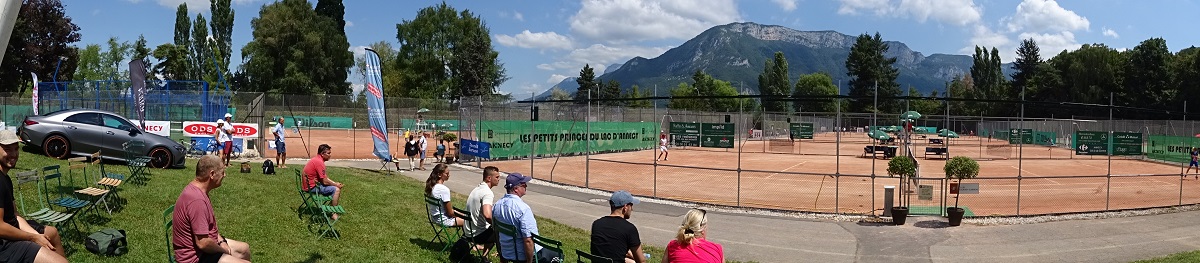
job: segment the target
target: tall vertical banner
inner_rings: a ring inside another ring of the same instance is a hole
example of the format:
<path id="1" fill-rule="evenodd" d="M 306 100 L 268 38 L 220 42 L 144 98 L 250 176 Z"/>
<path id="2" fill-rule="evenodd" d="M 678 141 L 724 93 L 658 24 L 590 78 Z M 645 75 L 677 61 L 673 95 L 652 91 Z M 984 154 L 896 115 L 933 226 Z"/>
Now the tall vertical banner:
<path id="1" fill-rule="evenodd" d="M 40 115 L 38 110 L 39 98 L 39 93 L 38 91 L 39 81 L 36 73 L 31 73 L 33 81 L 32 94 L 32 111 L 33 115 Z"/>
<path id="2" fill-rule="evenodd" d="M 386 132 L 386 126 L 380 63 L 380 59 L 377 53 L 373 50 L 368 48 L 365 54 L 365 67 L 366 87 L 365 87 L 368 111 L 368 116 L 372 137 L 374 144 L 374 155 L 383 160 L 392 160 L 389 150 L 388 138 Z"/>
<path id="3" fill-rule="evenodd" d="M 12 33 L 23 1 L 21 0 L 0 0 L 0 46 L 7 47 Z M 0 48 L 0 58 L 4 57 L 6 48 Z"/>
<path id="4" fill-rule="evenodd" d="M 129 70 L 132 92 L 134 96 L 135 109 L 139 122 L 140 128 L 145 129 L 145 104 L 146 82 L 146 72 L 143 61 L 139 59 L 136 59 L 129 62 Z"/>

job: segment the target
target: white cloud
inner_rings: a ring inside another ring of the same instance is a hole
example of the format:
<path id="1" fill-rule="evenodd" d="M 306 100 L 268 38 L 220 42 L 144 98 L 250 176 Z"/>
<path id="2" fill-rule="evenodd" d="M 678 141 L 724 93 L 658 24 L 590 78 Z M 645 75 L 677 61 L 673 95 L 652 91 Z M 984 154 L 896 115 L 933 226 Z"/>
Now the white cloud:
<path id="1" fill-rule="evenodd" d="M 345 27 L 353 27 L 354 25 L 355 24 L 351 21 L 345 21 Z"/>
<path id="2" fill-rule="evenodd" d="M 566 76 L 558 74 L 552 74 L 547 81 L 547 83 L 554 84 L 556 84 L 560 82 L 564 79 L 568 78 L 568 76 Z"/>
<path id="3" fill-rule="evenodd" d="M 351 87 L 352 91 L 350 94 L 352 95 L 351 97 L 352 99 L 356 99 L 358 94 L 366 87 L 363 83 L 351 83 Z"/>
<path id="4" fill-rule="evenodd" d="M 548 64 L 540 64 L 536 66 L 536 68 L 544 70 L 551 71 L 556 70 L 556 68 L 554 65 Z"/>
<path id="5" fill-rule="evenodd" d="M 350 47 L 350 51 L 352 51 L 355 58 L 361 57 L 365 54 L 366 50 L 370 46 L 354 46 Z"/>
<path id="6" fill-rule="evenodd" d="M 1007 17 L 1001 20 L 1006 21 L 1009 32 L 1052 32 L 1086 30 L 1090 28 L 1090 22 L 1085 18 L 1078 15 L 1073 11 L 1067 10 L 1058 5 L 1057 1 L 1049 0 L 1025 0 L 1018 5 L 1016 13 L 1011 17 Z"/>
<path id="7" fill-rule="evenodd" d="M 523 30 L 520 34 L 513 36 L 498 34 L 494 36 L 497 43 L 506 46 L 514 46 L 523 48 L 540 49 L 560 49 L 567 50 L 571 49 L 573 45 L 571 39 L 565 36 L 552 32 L 544 32 L 533 33 L 527 30 Z"/>
<path id="8" fill-rule="evenodd" d="M 1010 49 L 1014 46 L 1014 42 L 1010 38 L 1004 34 L 993 30 L 984 25 L 979 24 L 974 26 L 972 36 L 968 43 L 969 45 L 960 50 L 961 53 L 966 54 L 973 54 L 975 46 L 988 47 L 995 47 L 999 50 L 1003 50 Z M 1003 60 L 1005 56 L 1001 55 Z"/>
<path id="9" fill-rule="evenodd" d="M 777 4 L 782 9 L 789 12 L 795 10 L 797 7 L 796 0 L 773 0 L 773 2 Z"/>
<path id="10" fill-rule="evenodd" d="M 856 15 L 861 11 L 879 16 L 911 17 L 922 23 L 930 19 L 944 23 L 963 26 L 979 22 L 982 17 L 982 9 L 972 1 L 952 0 L 841 0 L 841 5 L 838 10 L 838 14 L 849 15 Z"/>
<path id="11" fill-rule="evenodd" d="M 572 32 L 577 36 L 608 43 L 625 43 L 649 40 L 674 39 L 690 39 L 713 26 L 742 21 L 734 0 L 707 0 L 703 1 L 677 0 L 584 0 L 581 8 L 569 19 Z"/>
<path id="12" fill-rule="evenodd" d="M 1072 51 L 1077 49 L 1082 45 L 1075 40 L 1075 35 L 1069 31 L 1063 31 L 1055 33 L 1023 33 L 1019 35 L 1020 39 L 1033 39 L 1039 47 L 1042 58 L 1048 59 L 1058 54 L 1063 50 Z"/>
<path id="13" fill-rule="evenodd" d="M 545 88 L 541 85 L 536 83 L 524 83 L 519 87 L 519 91 L 514 94 L 513 93 L 514 97 L 522 97 L 526 94 L 531 94 L 536 95 L 539 93 L 544 92 Z"/>
<path id="14" fill-rule="evenodd" d="M 519 12 L 514 11 L 513 18 L 516 20 L 520 21 L 524 21 L 523 14 L 522 14 Z"/>
<path id="15" fill-rule="evenodd" d="M 1118 33 L 1111 29 L 1105 27 L 1104 29 L 1103 27 L 1103 35 L 1106 36 L 1114 38 L 1118 38 L 1120 37 Z"/>

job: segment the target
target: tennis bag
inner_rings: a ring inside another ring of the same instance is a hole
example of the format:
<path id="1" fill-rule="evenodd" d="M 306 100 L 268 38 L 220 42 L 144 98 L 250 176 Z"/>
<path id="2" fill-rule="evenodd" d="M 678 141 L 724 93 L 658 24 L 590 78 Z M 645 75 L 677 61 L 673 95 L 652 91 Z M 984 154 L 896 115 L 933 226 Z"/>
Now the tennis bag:
<path id="1" fill-rule="evenodd" d="M 128 246 L 126 238 L 125 231 L 111 228 L 105 228 L 93 233 L 88 236 L 84 247 L 89 251 L 96 254 L 106 256 L 113 256 L 125 254 L 128 250 L 127 246 Z"/>
<path id="2" fill-rule="evenodd" d="M 264 175 L 271 174 L 275 174 L 275 167 L 274 163 L 270 160 L 265 160 L 262 166 L 262 172 Z"/>

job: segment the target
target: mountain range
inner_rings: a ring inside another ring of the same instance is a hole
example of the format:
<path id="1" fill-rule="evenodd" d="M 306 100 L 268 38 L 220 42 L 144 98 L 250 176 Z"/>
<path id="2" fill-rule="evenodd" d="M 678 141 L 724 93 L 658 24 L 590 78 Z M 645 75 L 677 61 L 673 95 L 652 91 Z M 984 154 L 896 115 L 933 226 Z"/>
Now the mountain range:
<path id="1" fill-rule="evenodd" d="M 700 70 L 718 79 L 729 81 L 733 86 L 750 94 L 759 94 L 757 76 L 762 73 L 766 62 L 773 59 L 775 51 L 783 52 L 789 66 L 789 78 L 794 83 L 800 75 L 821 72 L 829 73 L 842 90 L 842 94 L 848 94 L 848 78 L 845 62 L 857 37 L 833 31 L 801 31 L 781 26 L 745 22 L 716 26 L 705 31 L 677 47 L 673 48 L 654 58 L 635 57 L 622 64 L 610 66 L 598 79 L 603 81 L 616 80 L 620 82 L 623 91 L 628 91 L 636 84 L 644 90 L 656 88 L 659 95 L 669 94 L 671 89 L 682 83 L 690 83 L 693 73 Z M 890 47 L 884 56 L 897 59 L 893 66 L 900 70 L 897 81 L 903 88 L 914 87 L 923 94 L 927 95 L 932 91 L 943 91 L 946 83 L 955 77 L 967 74 L 973 63 L 970 55 L 933 54 L 928 56 L 912 50 L 904 43 L 896 41 L 884 41 Z M 565 79 L 555 86 L 573 94 L 579 89 L 574 77 Z M 550 89 L 535 97 L 535 99 L 549 98 Z M 1012 73 L 1008 63 L 1002 66 L 1006 76 Z"/>

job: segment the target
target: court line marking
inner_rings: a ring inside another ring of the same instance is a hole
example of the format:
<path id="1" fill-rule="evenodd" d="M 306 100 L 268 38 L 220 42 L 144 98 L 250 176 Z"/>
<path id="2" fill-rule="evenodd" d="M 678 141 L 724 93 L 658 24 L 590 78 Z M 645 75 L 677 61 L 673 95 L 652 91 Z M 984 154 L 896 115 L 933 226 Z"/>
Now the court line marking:
<path id="1" fill-rule="evenodd" d="M 802 161 L 792 166 L 782 170 L 779 172 L 773 173 L 764 178 L 766 179 L 769 179 L 775 175 L 776 175 L 789 170 L 803 164 L 807 163 L 809 161 L 805 160 L 807 161 Z"/>

